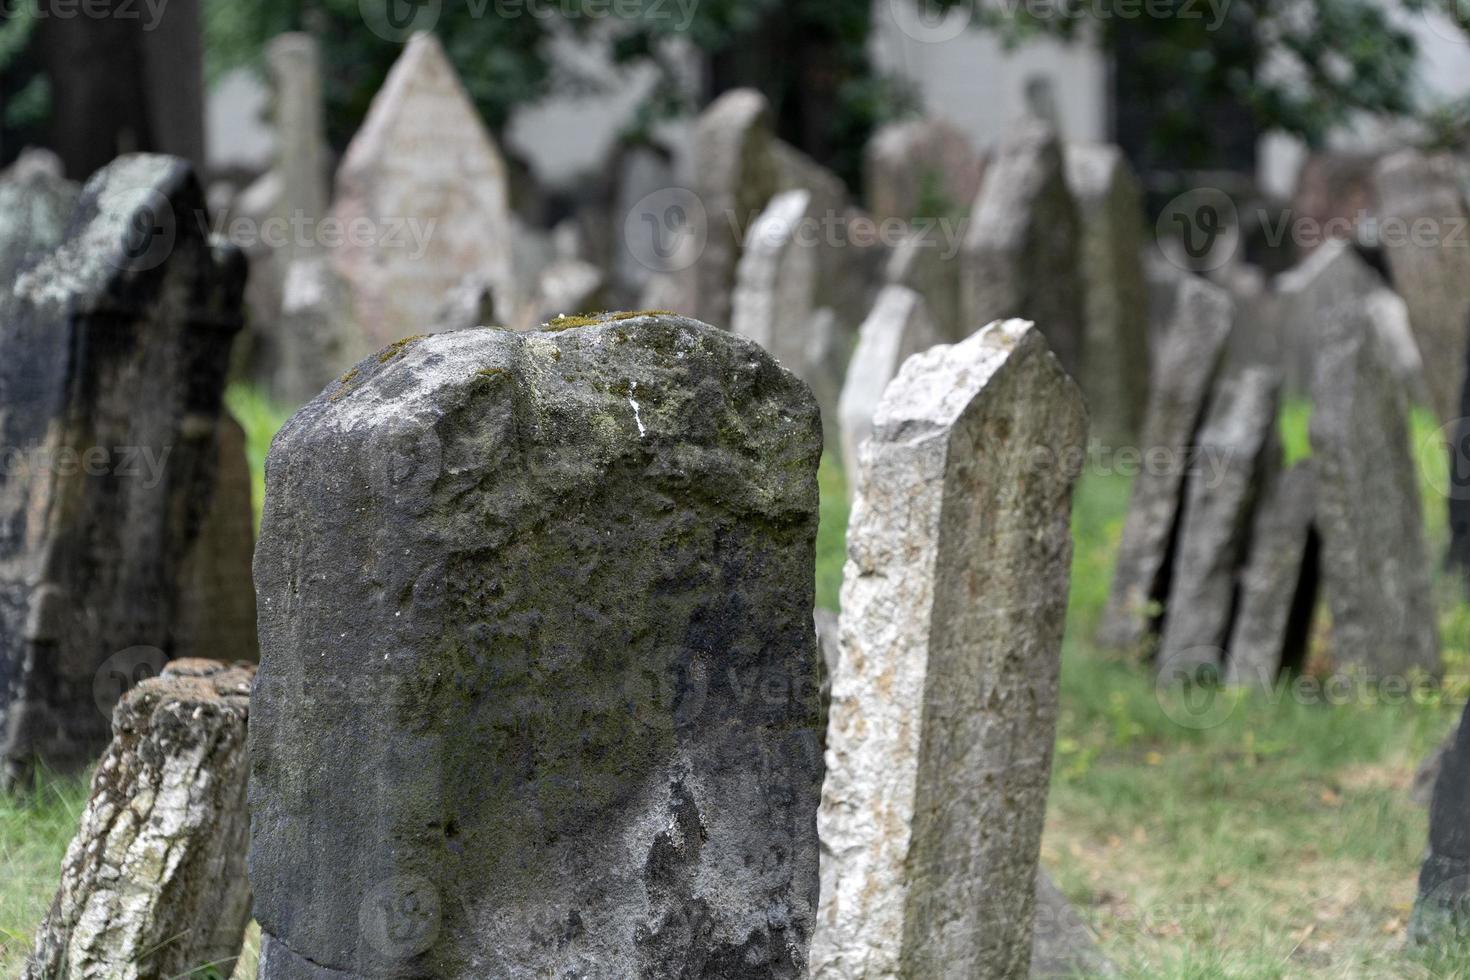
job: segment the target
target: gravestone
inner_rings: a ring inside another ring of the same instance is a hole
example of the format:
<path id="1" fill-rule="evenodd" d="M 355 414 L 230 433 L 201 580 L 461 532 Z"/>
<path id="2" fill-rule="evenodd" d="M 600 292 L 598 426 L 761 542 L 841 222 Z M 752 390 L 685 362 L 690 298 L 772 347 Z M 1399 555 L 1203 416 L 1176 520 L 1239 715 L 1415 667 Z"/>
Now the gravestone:
<path id="1" fill-rule="evenodd" d="M 255 508 L 252 499 L 253 482 L 246 451 L 246 433 L 232 415 L 222 412 L 217 431 L 212 500 L 180 574 L 183 585 L 172 651 L 177 658 L 211 658 L 230 662 L 259 660 L 255 593 L 252 576 Z"/>
<path id="2" fill-rule="evenodd" d="M 1316 477 L 1316 525 L 1321 536 L 1323 586 L 1332 618 L 1331 654 L 1336 668 L 1358 667 L 1379 676 L 1404 676 L 1415 669 L 1437 674 L 1440 663 L 1438 634 L 1421 515 L 1417 465 L 1413 453 L 1405 399 L 1364 307 L 1350 296 L 1322 312 L 1309 431 Z"/>
<path id="3" fill-rule="evenodd" d="M 633 248 L 628 236 L 645 230 L 636 224 L 640 217 L 636 212 L 639 206 L 658 201 L 654 195 L 675 188 L 675 171 L 671 154 L 658 144 L 641 143 L 621 147 L 615 158 L 615 183 L 612 215 L 613 237 L 613 285 L 619 292 L 636 298 L 645 289 L 654 272 L 640 256 L 641 252 Z M 630 215 L 634 223 L 633 230 L 629 229 Z"/>
<path id="4" fill-rule="evenodd" d="M 815 817 L 821 786 L 820 667 L 813 623 L 819 417 L 807 389 L 755 345 L 727 331 L 668 315 L 612 314 L 533 334 L 479 329 L 410 340 L 369 359 L 285 424 L 269 455 L 265 512 L 255 566 L 261 612 L 262 664 L 251 721 L 252 881 L 265 944 L 262 980 L 327 976 L 556 976 L 796 978 L 803 975 L 818 886 Z"/>
<path id="5" fill-rule="evenodd" d="M 925 231 L 913 230 L 892 251 L 884 270 L 884 282 L 908 288 L 922 297 L 943 339 L 947 342 L 960 342 L 970 334 L 961 319 L 959 299 L 959 264 L 957 254 L 950 251 L 955 245 L 946 241 L 936 227 Z"/>
<path id="6" fill-rule="evenodd" d="M 1202 668 L 1215 673 L 1224 666 L 1224 654 L 1235 606 L 1238 568 L 1245 559 L 1252 515 L 1259 492 L 1281 452 L 1275 433 L 1280 384 L 1279 373 L 1262 365 L 1232 372 L 1217 385 L 1188 468 L 1180 525 L 1167 601 L 1158 661 L 1160 670 L 1175 678 L 1195 677 Z"/>
<path id="7" fill-rule="evenodd" d="M 684 278 L 693 285 L 686 290 L 696 319 L 721 327 L 729 327 L 732 319 L 732 293 L 736 285 L 736 274 L 744 246 L 739 233 L 744 230 L 748 239 L 753 233 L 752 224 L 777 192 L 781 178 L 773 149 L 775 139 L 770 107 L 763 95 L 751 89 L 736 89 L 716 98 L 698 119 L 695 130 L 694 189 L 704 214 L 690 219 L 703 227 L 706 242 Z"/>
<path id="8" fill-rule="evenodd" d="M 1036 878 L 1036 900 L 1035 929 L 1029 975 L 1032 980 L 1068 980 L 1117 976 L 1117 968 L 1103 956 L 1091 929 L 1042 868 L 1038 867 Z"/>
<path id="9" fill-rule="evenodd" d="M 108 741 L 108 719 L 95 705 L 93 687 L 100 668 L 115 653 L 137 647 L 168 648 L 177 625 L 185 561 L 212 500 L 219 414 L 232 338 L 239 329 L 244 266 L 237 250 L 208 242 L 195 219 L 204 207 L 203 195 L 188 165 L 172 157 L 122 156 L 88 181 L 67 236 L 57 249 L 23 271 L 0 305 L 0 338 L 7 355 L 0 367 L 0 445 L 24 448 L 0 490 L 0 693 L 0 758 L 7 777 L 23 776 L 34 758 L 61 769 L 88 763 Z"/>
<path id="10" fill-rule="evenodd" d="M 881 292 L 872 312 L 860 329 L 859 340 L 851 360 L 839 403 L 842 455 L 854 491 L 861 446 L 870 435 L 874 415 L 889 384 L 909 357 L 943 342 L 920 295 L 901 286 L 889 285 Z"/>
<path id="11" fill-rule="evenodd" d="M 1181 507 L 1187 465 L 1208 398 L 1232 330 L 1234 306 L 1227 292 L 1197 277 L 1188 277 L 1179 287 L 1172 324 L 1164 337 L 1144 425 L 1142 467 L 1135 481 L 1119 549 L 1113 585 L 1098 636 L 1098 643 L 1107 648 L 1139 650 L 1150 636 L 1157 614 L 1155 604 L 1167 599 L 1167 572 Z"/>
<path id="12" fill-rule="evenodd" d="M 884 396 L 860 468 L 842 597 L 841 662 L 834 680 L 827 749 L 828 771 L 818 823 L 823 851 L 821 903 L 812 951 L 812 980 L 905 976 L 1024 977 L 1031 954 L 1035 881 L 1057 714 L 1060 646 L 1069 578 L 1071 495 L 1087 436 L 1082 394 L 1051 355 L 1039 330 L 1021 320 L 991 324 L 960 345 L 937 347 L 910 359 Z"/>
<path id="13" fill-rule="evenodd" d="M 178 660 L 169 665 L 160 677 L 144 680 L 124 696 L 113 715 L 113 739 L 93 777 L 91 794 L 61 868 L 61 885 L 46 920 L 41 925 L 22 980 L 95 977 L 113 980 L 166 980 L 195 975 L 208 964 L 228 975 L 240 953 L 250 911 L 250 890 L 245 868 L 248 838 L 246 734 L 254 669 L 201 660 Z"/>
<path id="14" fill-rule="evenodd" d="M 305 241 L 293 237 L 284 249 L 277 249 L 277 265 L 282 268 L 313 248 L 317 226 L 329 208 L 328 162 L 319 46 L 312 34 L 286 33 L 273 38 L 265 49 L 274 92 L 273 108 L 276 149 L 274 168 L 281 178 L 281 187 L 276 214 L 288 220 L 300 219 L 308 233 Z"/>
<path id="15" fill-rule="evenodd" d="M 972 212 L 961 259 L 961 314 L 963 323 L 982 324 L 1008 317 L 1024 317 L 1035 321 L 1066 371 L 1075 378 L 1082 376 L 1084 305 L 1079 243 L 1081 234 L 1076 207 L 1066 183 L 1061 144 L 1054 130 L 1036 119 L 1026 119 L 1012 130 L 995 154 Z"/>
<path id="16" fill-rule="evenodd" d="M 1378 214 L 1378 200 L 1374 185 L 1374 169 L 1379 160 L 1375 155 L 1337 152 L 1321 152 L 1310 155 L 1301 166 L 1288 217 L 1306 233 L 1294 236 L 1293 242 L 1299 254 L 1308 255 L 1333 239 L 1354 240 L 1358 235 L 1359 224 L 1367 217 Z"/>
<path id="17" fill-rule="evenodd" d="M 1467 708 L 1448 746 L 1444 751 L 1434 783 L 1429 815 L 1428 847 L 1420 869 L 1417 897 L 1409 929 L 1410 943 L 1418 945 L 1461 946 L 1470 929 L 1470 836 L 1467 832 L 1466 814 L 1470 812 L 1470 725 L 1466 721 Z"/>
<path id="18" fill-rule="evenodd" d="M 1078 206 L 1081 240 L 1079 249 L 1084 293 L 1083 370 L 1078 380 L 1088 400 L 1092 435 L 1117 444 L 1127 444 L 1139 436 L 1149 390 L 1148 292 L 1142 261 L 1144 213 L 1140 185 L 1119 148 L 1113 146 L 1072 144 L 1065 151 L 1067 184 Z"/>
<path id="19" fill-rule="evenodd" d="M 984 167 L 968 136 L 952 125 L 940 119 L 920 119 L 887 124 L 874 135 L 865 151 L 865 172 L 866 204 L 876 220 L 896 219 L 904 221 L 963 214 L 979 193 Z"/>
<path id="20" fill-rule="evenodd" d="M 1396 291 L 1405 299 L 1426 372 L 1432 405 L 1445 424 L 1456 418 L 1470 338 L 1465 327 L 1470 321 L 1470 273 L 1469 207 L 1452 158 L 1446 155 L 1429 157 L 1415 150 L 1404 150 L 1381 161 L 1375 173 L 1384 235 L 1382 245 Z"/>
<path id="21" fill-rule="evenodd" d="M 1318 539 L 1314 530 L 1315 475 L 1310 463 L 1299 462 L 1288 470 L 1269 474 L 1251 530 L 1249 553 L 1240 573 L 1238 612 L 1232 628 L 1225 682 L 1234 686 L 1273 687 L 1284 667 L 1299 665 L 1304 658 L 1320 580 Z"/>
<path id="22" fill-rule="evenodd" d="M 829 250 L 820 233 L 820 220 L 812 193 L 803 189 L 779 192 L 748 231 L 732 297 L 730 330 L 757 343 L 787 368 L 811 385 L 818 397 L 828 438 L 835 445 L 838 383 L 827 384 L 831 371 L 822 371 L 822 360 L 836 356 L 822 348 L 839 345 L 835 326 L 821 304 L 824 253 Z M 829 337 L 817 338 L 816 329 L 828 330 Z"/>
<path id="23" fill-rule="evenodd" d="M 326 254 L 305 255 L 290 265 L 285 274 L 276 341 L 280 356 L 270 378 L 269 391 L 279 404 L 295 407 L 307 402 L 370 350 L 370 341 L 355 327 L 351 291 Z"/>
<path id="24" fill-rule="evenodd" d="M 45 151 L 25 150 L 17 161 L 0 176 L 0 283 L 8 287 L 24 260 L 48 251 L 60 243 L 79 194 L 79 186 L 61 176 L 59 160 Z"/>
<path id="25" fill-rule="evenodd" d="M 354 319 L 372 347 L 381 347 L 428 327 L 445 294 L 470 273 L 483 273 L 494 286 L 498 305 L 518 309 L 520 292 L 511 274 L 512 231 L 505 162 L 436 38 L 419 33 L 408 42 L 344 155 L 337 176 L 332 216 L 347 230 L 342 246 L 330 250 L 336 269 L 352 290 Z M 353 227 L 364 229 L 367 235 L 352 235 Z"/>

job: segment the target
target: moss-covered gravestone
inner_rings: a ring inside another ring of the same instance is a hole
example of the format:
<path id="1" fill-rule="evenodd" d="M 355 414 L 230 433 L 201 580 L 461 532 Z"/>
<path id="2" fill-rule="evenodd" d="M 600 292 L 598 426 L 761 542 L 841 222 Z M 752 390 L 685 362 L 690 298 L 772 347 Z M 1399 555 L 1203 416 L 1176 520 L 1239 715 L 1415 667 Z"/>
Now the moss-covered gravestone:
<path id="1" fill-rule="evenodd" d="M 811 393 L 753 343 L 688 319 L 658 315 L 614 315 L 543 332 L 461 331 L 401 342 L 366 360 L 286 423 L 268 458 L 266 507 L 256 561 L 263 659 L 252 715 L 252 881 L 266 948 L 261 977 L 687 977 L 800 978 L 817 896 L 816 812 L 822 776 L 819 669 L 812 619 L 820 423 Z"/>
<path id="2" fill-rule="evenodd" d="M 239 328 L 244 266 L 237 251 L 213 245 L 203 231 L 204 196 L 189 166 L 177 158 L 138 155 L 119 158 L 87 183 L 65 237 L 54 251 L 27 262 L 0 304 L 0 443 L 7 451 L 0 484 L 0 775 L 15 778 L 37 757 L 58 768 L 90 762 L 108 741 L 110 706 L 99 708 L 140 663 L 159 665 L 148 657 L 127 657 L 119 676 L 112 656 L 150 647 L 161 661 L 175 646 L 184 564 L 212 503 L 221 399 L 232 339 Z"/>

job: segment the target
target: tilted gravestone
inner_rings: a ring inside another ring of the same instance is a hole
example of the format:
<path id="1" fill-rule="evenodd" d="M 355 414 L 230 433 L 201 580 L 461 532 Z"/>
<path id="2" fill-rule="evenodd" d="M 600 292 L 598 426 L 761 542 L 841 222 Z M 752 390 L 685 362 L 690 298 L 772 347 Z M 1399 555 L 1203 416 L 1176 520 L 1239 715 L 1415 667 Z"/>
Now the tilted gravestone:
<path id="1" fill-rule="evenodd" d="M 875 219 L 911 221 L 917 218 L 935 219 L 965 212 L 979 192 L 984 167 L 969 138 L 959 129 L 939 119 L 919 119 L 889 124 L 878 131 L 869 142 L 864 156 L 866 202 Z"/>
<path id="2" fill-rule="evenodd" d="M 1380 162 L 1375 173 L 1384 239 L 1382 243 L 1395 288 L 1408 304 L 1411 323 L 1422 357 L 1432 403 L 1442 423 L 1456 419 L 1470 339 L 1466 326 L 1470 319 L 1470 206 L 1450 156 L 1428 157 L 1415 150 L 1401 151 Z"/>
<path id="3" fill-rule="evenodd" d="M 1462 946 L 1466 936 L 1470 934 L 1470 836 L 1467 832 L 1467 816 L 1470 812 L 1470 727 L 1463 712 L 1458 728 L 1442 751 L 1438 772 L 1434 781 L 1429 817 L 1428 847 L 1420 869 L 1417 898 L 1409 930 L 1410 942 L 1421 945 Z"/>
<path id="4" fill-rule="evenodd" d="M 108 742 L 108 719 L 94 704 L 94 680 L 110 655 L 139 645 L 170 651 L 178 623 L 184 564 L 212 498 L 219 413 L 232 338 L 239 329 L 244 267 L 237 250 L 212 245 L 199 229 L 204 197 L 188 165 L 171 157 L 122 156 L 88 181 L 67 237 L 54 252 L 24 270 L 0 304 L 0 340 L 7 354 L 0 368 L 0 443 L 18 453 L 0 492 L 0 723 L 0 757 L 9 776 L 21 775 L 35 757 L 59 768 L 85 764 Z"/>
<path id="5" fill-rule="evenodd" d="M 1158 668 L 1177 678 L 1193 678 L 1200 669 L 1221 670 L 1236 600 L 1237 572 L 1246 555 L 1252 514 L 1261 488 L 1281 454 L 1275 431 L 1280 383 L 1279 373 L 1263 365 L 1234 371 L 1217 385 L 1189 464 L 1158 658 Z"/>
<path id="6" fill-rule="evenodd" d="M 1321 536 L 1323 586 L 1332 618 L 1331 651 L 1336 668 L 1356 666 L 1380 677 L 1404 675 L 1415 670 L 1437 673 L 1440 665 L 1439 643 L 1422 522 L 1417 465 L 1413 453 L 1405 397 L 1364 307 L 1348 296 L 1324 312 L 1320 325 L 1310 436 L 1316 480 L 1316 524 Z"/>
<path id="7" fill-rule="evenodd" d="M 698 119 L 695 134 L 695 190 L 704 214 L 688 218 L 698 223 L 706 236 L 701 250 L 684 277 L 692 285 L 687 291 L 695 318 L 725 329 L 730 326 L 733 289 L 744 244 L 741 238 L 779 189 L 781 176 L 773 148 L 775 139 L 770 107 L 763 95 L 751 89 L 737 89 L 718 97 Z"/>
<path id="8" fill-rule="evenodd" d="M 862 462 L 842 594 L 841 658 L 833 685 L 828 741 L 828 773 L 819 820 L 823 854 L 821 904 L 812 952 L 813 980 L 906 976 L 1024 977 L 1031 954 L 1036 875 L 1057 714 L 1060 649 L 1069 578 L 1071 497 L 1087 435 L 1082 396 L 1029 322 L 992 323 L 960 345 L 936 347 L 909 360 L 883 399 Z"/>
<path id="9" fill-rule="evenodd" d="M 1309 462 L 1300 462 L 1283 472 L 1269 473 L 1251 529 L 1249 552 L 1239 574 L 1239 607 L 1231 633 L 1225 678 L 1228 684 L 1269 689 L 1274 685 L 1284 667 L 1297 666 L 1304 657 L 1318 593 L 1319 573 L 1319 546 L 1313 526 L 1316 477 Z"/>
<path id="10" fill-rule="evenodd" d="M 1141 189 L 1121 150 L 1113 146 L 1074 144 L 1065 149 L 1067 184 L 1078 206 L 1081 241 L 1079 249 L 1084 292 L 1083 367 L 1079 381 L 1088 400 L 1092 435 L 1120 444 L 1136 439 L 1141 429 L 1149 391 L 1149 300 L 1143 264 L 1144 216 Z"/>
<path id="11" fill-rule="evenodd" d="M 517 285 L 511 271 L 512 230 L 505 163 L 439 43 L 432 35 L 418 34 L 410 40 L 374 100 L 364 122 L 346 150 L 338 172 L 332 216 L 343 228 L 344 242 L 330 251 L 337 271 L 351 288 L 355 321 L 375 348 L 428 328 L 443 299 L 466 275 L 483 274 L 495 289 L 497 308 L 518 309 L 526 289 Z"/>
<path id="12" fill-rule="evenodd" d="M 246 733 L 254 669 L 200 660 L 179 660 L 125 694 L 113 717 L 113 739 L 93 778 L 91 795 L 62 866 L 60 887 L 47 919 L 41 924 L 23 980 L 95 977 L 116 980 L 164 980 L 197 975 L 208 965 L 225 975 L 232 973 L 249 919 L 250 890 L 245 867 L 248 841 Z"/>
<path id="13" fill-rule="evenodd" d="M 843 461 L 852 477 L 849 482 L 855 491 L 861 447 L 871 432 L 874 415 L 888 386 L 908 358 L 943 342 L 920 295 L 901 286 L 889 285 L 881 292 L 872 312 L 861 328 L 858 343 L 851 360 L 840 398 L 839 415 Z"/>
<path id="14" fill-rule="evenodd" d="M 286 423 L 268 458 L 266 507 L 256 561 L 263 655 L 251 722 L 252 882 L 265 943 L 264 980 L 326 976 L 560 976 L 789 978 L 803 976 L 817 893 L 816 811 L 821 787 L 820 664 L 812 622 L 820 433 L 816 405 L 803 385 L 748 340 L 686 318 L 618 313 L 547 332 L 465 331 L 406 341 L 368 360 Z"/>
<path id="15" fill-rule="evenodd" d="M 1121 540 L 1112 589 L 1097 638 L 1101 646 L 1120 649 L 1140 649 L 1151 634 L 1157 614 L 1156 605 L 1168 597 L 1166 576 L 1182 501 L 1182 491 L 1194 440 L 1231 331 L 1234 315 L 1232 300 L 1224 290 L 1191 276 L 1180 285 L 1172 322 L 1163 340 L 1144 429 L 1142 458 Z"/>
<path id="16" fill-rule="evenodd" d="M 971 213 L 961 261 L 961 314 L 963 323 L 982 324 L 1008 317 L 1023 317 L 1036 322 L 1069 375 L 1080 378 L 1083 364 L 1084 297 L 1079 256 L 1080 231 L 1076 207 L 1066 183 L 1061 144 L 1055 132 L 1042 122 L 1028 118 L 1006 137 L 987 169 L 985 180 Z"/>

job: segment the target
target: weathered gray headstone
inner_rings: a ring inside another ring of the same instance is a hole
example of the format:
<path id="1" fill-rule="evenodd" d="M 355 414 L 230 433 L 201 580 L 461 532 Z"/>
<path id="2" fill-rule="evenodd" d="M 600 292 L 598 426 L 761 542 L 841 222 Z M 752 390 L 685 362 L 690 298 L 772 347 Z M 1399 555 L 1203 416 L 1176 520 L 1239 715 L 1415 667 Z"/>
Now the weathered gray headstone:
<path id="1" fill-rule="evenodd" d="M 780 175 L 773 149 L 775 139 L 770 107 L 762 94 L 750 89 L 736 89 L 717 98 L 698 119 L 695 135 L 695 190 L 704 211 L 705 244 L 686 277 L 693 285 L 689 292 L 695 318 L 722 328 L 730 327 L 732 297 L 743 246 L 738 233 L 744 229 L 749 238 L 751 224 L 779 189 Z"/>
<path id="2" fill-rule="evenodd" d="M 60 886 L 48 916 L 40 927 L 22 980 L 166 980 L 197 975 L 207 964 L 228 975 L 240 953 L 250 911 L 250 889 L 245 870 L 248 838 L 246 735 L 254 667 L 183 659 L 168 666 L 160 677 L 144 680 L 125 695 L 113 713 L 113 739 L 93 778 L 91 795 L 62 865 Z"/>
<path id="3" fill-rule="evenodd" d="M 961 314 L 964 323 L 981 324 L 1008 317 L 1023 317 L 1036 322 L 1069 375 L 1080 378 L 1083 367 L 1084 294 L 1080 258 L 1080 229 L 1076 208 L 1066 182 L 1061 145 L 1055 131 L 1040 121 L 1028 118 L 1010 132 L 987 169 L 985 180 L 971 214 L 961 261 Z"/>
<path id="4" fill-rule="evenodd" d="M 839 404 L 842 456 L 855 492 L 861 446 L 871 433 L 874 415 L 889 384 L 909 357 L 943 342 L 919 294 L 901 286 L 889 285 L 881 292 L 872 312 L 861 327 L 858 343 L 851 360 Z"/>
<path id="5" fill-rule="evenodd" d="M 292 234 L 284 249 L 276 249 L 277 264 L 282 268 L 314 248 L 317 225 L 329 210 L 328 161 L 319 47 L 311 34 L 296 32 L 277 36 L 267 45 L 266 56 L 274 91 L 275 168 L 282 182 L 276 210 L 277 216 L 300 224 L 306 230 L 304 239 Z"/>
<path id="6" fill-rule="evenodd" d="M 961 319 L 960 309 L 958 252 L 951 253 L 957 246 L 947 241 L 936 226 L 922 231 L 916 230 L 907 235 L 892 252 L 884 271 L 885 282 L 910 289 L 922 296 L 938 330 L 946 342 L 961 342 L 973 329 L 984 324 L 972 324 L 968 330 Z"/>
<path id="7" fill-rule="evenodd" d="M 1293 244 L 1299 253 L 1309 254 L 1333 239 L 1352 239 L 1356 237 L 1359 223 L 1365 216 L 1378 214 L 1378 201 L 1374 183 L 1374 170 L 1378 160 L 1377 156 L 1355 153 L 1321 152 L 1310 155 L 1301 166 L 1288 217 L 1307 233 L 1294 236 Z"/>
<path id="8" fill-rule="evenodd" d="M 416 976 L 462 978 L 544 976 L 800 978 L 804 973 L 818 887 L 815 818 L 822 776 L 818 653 L 812 624 L 820 425 L 810 393 L 755 345 L 728 332 L 678 317 L 615 314 L 557 332 L 464 331 L 409 341 L 370 359 L 285 424 L 269 456 L 265 514 L 256 560 L 263 657 L 251 724 L 252 881 L 266 949 L 261 978 Z"/>
<path id="9" fill-rule="evenodd" d="M 294 407 L 304 404 L 369 351 L 371 342 L 355 327 L 351 290 L 338 274 L 327 255 L 321 253 L 304 256 L 286 268 L 279 321 L 273 340 L 278 356 L 266 387 L 279 404 Z"/>
<path id="10" fill-rule="evenodd" d="M 1319 555 L 1313 526 L 1316 476 L 1310 463 L 1298 463 L 1286 471 L 1270 474 L 1251 528 L 1249 553 L 1240 572 L 1239 607 L 1229 641 L 1225 676 L 1227 684 L 1268 689 L 1275 684 L 1283 667 L 1304 657 L 1319 581 Z"/>
<path id="11" fill-rule="evenodd" d="M 1382 160 L 1375 174 L 1384 233 L 1383 250 L 1390 268 L 1395 289 L 1408 303 L 1411 322 L 1421 353 L 1433 405 L 1443 423 L 1457 418 L 1470 337 L 1470 243 L 1470 211 L 1452 159 L 1447 156 L 1428 157 L 1416 150 L 1406 150 Z"/>
<path id="12" fill-rule="evenodd" d="M 26 150 L 18 161 L 0 175 L 0 283 L 8 287 L 23 261 L 53 248 L 60 243 L 80 190 L 77 185 L 61 176 L 60 161 L 46 151 Z"/>
<path id="13" fill-rule="evenodd" d="M 219 411 L 232 338 L 239 328 L 244 268 L 238 251 L 206 241 L 197 220 L 205 203 L 190 167 L 175 158 L 137 155 L 120 158 L 89 180 L 66 238 L 56 250 L 25 269 L 0 304 L 0 344 L 7 354 L 0 366 L 0 445 L 14 447 L 9 478 L 0 485 L 4 532 L 0 537 L 0 762 L 9 776 L 21 775 L 34 758 L 63 769 L 91 761 L 108 740 L 108 718 L 96 708 L 92 689 L 99 668 L 113 654 L 139 645 L 169 650 L 179 611 L 183 564 L 212 501 Z"/>
<path id="14" fill-rule="evenodd" d="M 1274 435 L 1281 376 L 1267 367 L 1251 367 L 1229 374 L 1216 387 L 1205 421 L 1198 435 L 1189 464 L 1158 659 L 1159 669 L 1175 677 L 1193 677 L 1201 669 L 1221 670 L 1236 599 L 1237 573 L 1246 556 L 1252 514 L 1262 485 L 1278 462 L 1281 448 Z"/>
<path id="15" fill-rule="evenodd" d="M 1036 871 L 1055 734 L 1060 653 L 1071 551 L 1069 528 L 1072 489 L 1087 437 L 1083 398 L 1030 323 L 1009 321 L 988 326 L 960 345 L 936 347 L 909 360 L 882 400 L 860 468 L 842 597 L 841 660 L 834 683 L 821 814 L 822 900 L 812 951 L 813 980 L 890 977 L 1025 977 L 1031 953 Z"/>
<path id="16" fill-rule="evenodd" d="M 1187 464 L 1234 321 L 1233 303 L 1225 291 L 1197 277 L 1189 277 L 1180 285 L 1172 323 L 1163 340 L 1144 428 L 1142 466 L 1135 482 L 1121 541 L 1111 594 L 1097 638 L 1102 647 L 1139 650 L 1152 632 L 1156 613 L 1153 605 L 1167 598 L 1168 583 L 1165 578 L 1180 512 Z"/>
<path id="17" fill-rule="evenodd" d="M 917 218 L 933 219 L 966 212 L 979 191 L 984 167 L 970 140 L 961 130 L 939 119 L 920 119 L 889 124 L 876 133 L 866 149 L 865 164 L 866 204 L 878 221 L 892 218 L 907 221 Z"/>
<path id="18" fill-rule="evenodd" d="M 613 247 L 612 277 L 614 286 L 621 292 L 636 297 L 646 288 L 651 277 L 657 270 L 651 268 L 629 240 L 629 234 L 652 233 L 649 229 L 639 226 L 636 210 L 639 206 L 663 203 L 653 195 L 675 188 L 675 172 L 671 155 L 658 145 L 639 144 L 624 147 L 616 158 L 615 186 L 612 211 Z M 628 226 L 630 215 L 635 222 L 630 232 Z"/>
<path id="19" fill-rule="evenodd" d="M 1437 674 L 1440 664 L 1438 633 L 1430 582 L 1430 566 L 1423 535 L 1417 466 L 1412 449 L 1405 397 L 1364 307 L 1351 296 L 1323 312 L 1309 429 L 1316 479 L 1316 523 L 1321 536 L 1323 585 L 1332 617 L 1331 654 L 1336 668 L 1358 667 L 1380 676 L 1402 676 L 1415 669 Z"/>
<path id="20" fill-rule="evenodd" d="M 1081 232 L 1080 257 L 1084 290 L 1083 369 L 1079 381 L 1088 400 L 1092 436 L 1124 445 L 1140 435 L 1149 389 L 1149 298 L 1143 266 L 1144 218 L 1141 189 L 1121 150 L 1114 146 L 1073 144 L 1065 149 L 1067 182 L 1078 208 Z"/>
<path id="21" fill-rule="evenodd" d="M 520 295 L 511 272 L 512 230 L 505 163 L 438 42 L 432 35 L 418 34 L 410 40 L 375 99 L 364 122 L 347 149 L 338 172 L 333 215 L 344 229 L 365 228 L 370 234 L 345 234 L 343 244 L 330 250 L 337 270 L 351 287 L 355 320 L 375 348 L 429 328 L 445 294 L 470 273 L 483 273 L 494 286 L 498 304 L 518 309 Z"/>
<path id="22" fill-rule="evenodd" d="M 179 658 L 209 657 L 227 662 L 258 661 L 259 653 L 252 565 L 255 536 L 252 491 L 253 482 L 246 451 L 246 434 L 238 422 L 228 412 L 221 414 L 216 442 L 212 500 L 180 574 L 183 585 L 172 653 Z"/>

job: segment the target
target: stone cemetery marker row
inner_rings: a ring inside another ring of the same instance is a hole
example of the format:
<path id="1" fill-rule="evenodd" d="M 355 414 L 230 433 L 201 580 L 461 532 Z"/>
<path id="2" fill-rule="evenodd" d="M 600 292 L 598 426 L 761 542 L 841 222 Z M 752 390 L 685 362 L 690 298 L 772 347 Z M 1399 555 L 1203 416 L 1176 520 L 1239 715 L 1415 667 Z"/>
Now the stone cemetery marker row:
<path id="1" fill-rule="evenodd" d="M 463 331 L 400 342 L 368 360 L 298 413 L 278 435 L 268 463 L 266 511 L 256 561 L 263 655 L 251 726 L 252 881 L 265 944 L 261 978 L 562 976 L 795 978 L 804 975 L 818 887 L 815 822 L 822 778 L 820 670 L 812 619 L 820 423 L 811 393 L 754 343 L 681 317 L 622 314 L 555 332 Z"/>

